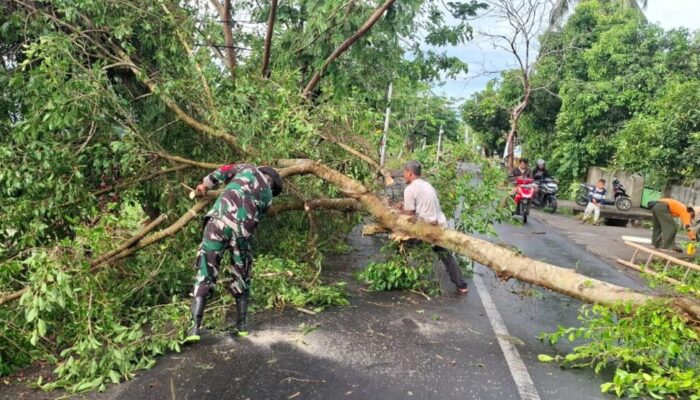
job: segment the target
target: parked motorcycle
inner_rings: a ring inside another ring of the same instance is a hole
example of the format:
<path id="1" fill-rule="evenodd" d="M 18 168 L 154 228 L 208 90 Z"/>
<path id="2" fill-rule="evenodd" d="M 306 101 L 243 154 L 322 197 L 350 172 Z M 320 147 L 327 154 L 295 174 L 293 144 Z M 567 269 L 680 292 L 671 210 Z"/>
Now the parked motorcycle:
<path id="1" fill-rule="evenodd" d="M 529 216 L 531 201 L 534 194 L 535 186 L 533 179 L 529 178 L 518 178 L 516 180 L 516 192 L 514 198 L 516 207 L 515 210 L 515 215 L 519 215 L 523 218 L 523 223 L 527 223 L 528 216 Z"/>
<path id="2" fill-rule="evenodd" d="M 545 211 L 553 213 L 557 210 L 557 200 L 556 196 L 558 191 L 558 186 L 555 180 L 551 178 L 545 178 L 538 183 L 539 189 L 532 202 L 535 207 L 541 208 Z"/>
<path id="3" fill-rule="evenodd" d="M 616 178 L 613 179 L 613 201 L 606 200 L 605 204 L 614 204 L 617 209 L 621 211 L 629 211 L 632 206 L 631 198 L 630 198 L 621 182 Z M 586 184 L 580 184 L 576 197 L 576 203 L 581 206 L 587 206 L 590 196 L 594 189 L 594 186 Z"/>

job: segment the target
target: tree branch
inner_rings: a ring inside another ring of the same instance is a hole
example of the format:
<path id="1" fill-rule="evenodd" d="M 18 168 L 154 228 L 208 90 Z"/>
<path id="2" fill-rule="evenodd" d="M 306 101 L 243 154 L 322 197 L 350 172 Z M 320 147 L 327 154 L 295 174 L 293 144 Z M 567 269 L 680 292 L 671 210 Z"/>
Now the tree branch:
<path id="1" fill-rule="evenodd" d="M 262 65 L 262 76 L 265 78 L 270 78 L 270 73 L 269 66 L 273 32 L 274 32 L 274 23 L 275 21 L 278 3 L 278 0 L 271 0 L 269 16 L 268 17 L 267 30 L 265 38 Z"/>
<path id="2" fill-rule="evenodd" d="M 380 18 L 383 14 L 396 0 L 387 0 L 379 7 L 373 13 L 354 34 L 339 45 L 324 62 L 321 68 L 317 71 L 314 74 L 302 93 L 302 97 L 307 98 L 316 88 L 322 76 L 326 71 L 330 64 L 343 54 L 346 51 L 360 38 L 368 32 L 371 28 Z"/>

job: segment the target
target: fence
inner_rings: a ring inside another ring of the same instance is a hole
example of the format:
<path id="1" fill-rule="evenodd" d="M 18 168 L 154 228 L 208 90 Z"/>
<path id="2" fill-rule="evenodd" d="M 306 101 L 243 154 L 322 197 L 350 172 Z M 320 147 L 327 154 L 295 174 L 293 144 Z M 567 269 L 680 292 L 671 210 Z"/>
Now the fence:
<path id="1" fill-rule="evenodd" d="M 667 196 L 677 200 L 687 205 L 700 206 L 700 179 L 696 180 L 693 186 L 669 185 L 667 187 L 665 193 Z"/>
<path id="2" fill-rule="evenodd" d="M 589 167 L 587 181 L 590 184 L 594 184 L 600 179 L 606 179 L 606 188 L 609 194 L 608 197 L 612 198 L 612 182 L 614 178 L 617 178 L 623 185 L 632 202 L 632 207 L 640 207 L 642 197 L 644 189 L 644 178 L 642 175 L 622 170 L 612 169 L 608 169 L 600 167 Z"/>

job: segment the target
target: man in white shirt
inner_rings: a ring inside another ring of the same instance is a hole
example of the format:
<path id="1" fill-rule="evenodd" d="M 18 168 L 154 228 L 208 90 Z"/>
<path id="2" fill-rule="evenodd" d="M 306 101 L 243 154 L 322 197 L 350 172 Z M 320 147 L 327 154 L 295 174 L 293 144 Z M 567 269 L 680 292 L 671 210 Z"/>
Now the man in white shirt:
<path id="1" fill-rule="evenodd" d="M 448 228 L 447 220 L 441 209 L 438 197 L 436 191 L 432 185 L 421 178 L 421 164 L 416 161 L 408 161 L 404 167 L 404 176 L 407 186 L 404 191 L 404 201 L 401 213 L 414 216 L 426 222 Z M 443 263 L 452 281 L 457 287 L 459 294 L 466 294 L 468 290 L 466 282 L 462 274 L 457 259 L 446 249 L 439 246 L 434 246 L 433 249 L 438 255 Z"/>

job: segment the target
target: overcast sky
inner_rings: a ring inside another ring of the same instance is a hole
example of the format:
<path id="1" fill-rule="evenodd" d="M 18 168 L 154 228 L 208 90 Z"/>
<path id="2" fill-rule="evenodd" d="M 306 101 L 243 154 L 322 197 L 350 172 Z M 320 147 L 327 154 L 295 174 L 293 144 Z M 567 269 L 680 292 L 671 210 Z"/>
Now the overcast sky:
<path id="1" fill-rule="evenodd" d="M 498 76 L 498 72 L 515 66 L 512 56 L 503 50 L 494 47 L 490 41 L 477 32 L 493 29 L 494 21 L 487 17 L 471 21 L 475 31 L 475 39 L 466 45 L 447 49 L 449 54 L 458 57 L 469 64 L 470 71 L 468 75 L 454 80 L 446 80 L 445 85 L 433 88 L 435 93 L 457 98 L 466 99 L 473 93 L 483 89 L 488 81 Z M 679 27 L 686 27 L 692 31 L 700 29 L 700 0 L 649 0 L 647 9 L 645 13 L 650 21 L 658 24 L 667 30 Z"/>

